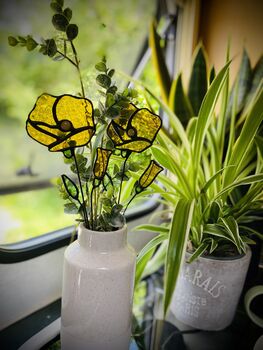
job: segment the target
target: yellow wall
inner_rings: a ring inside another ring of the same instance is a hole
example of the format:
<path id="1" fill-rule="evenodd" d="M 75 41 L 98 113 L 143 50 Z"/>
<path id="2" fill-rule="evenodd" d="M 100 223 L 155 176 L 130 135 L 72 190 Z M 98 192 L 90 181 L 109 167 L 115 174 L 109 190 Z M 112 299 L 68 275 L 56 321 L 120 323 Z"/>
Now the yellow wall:
<path id="1" fill-rule="evenodd" d="M 234 58 L 231 69 L 231 73 L 232 79 L 235 74 L 239 65 L 243 48 L 246 48 L 251 59 L 252 66 L 254 66 L 257 60 L 263 52 L 263 0 L 202 0 L 201 7 L 199 33 L 199 39 L 202 39 L 209 56 L 209 61 L 215 65 L 216 71 L 223 66 L 225 60 L 225 56 L 228 39 L 229 37 L 231 41 L 231 57 Z"/>

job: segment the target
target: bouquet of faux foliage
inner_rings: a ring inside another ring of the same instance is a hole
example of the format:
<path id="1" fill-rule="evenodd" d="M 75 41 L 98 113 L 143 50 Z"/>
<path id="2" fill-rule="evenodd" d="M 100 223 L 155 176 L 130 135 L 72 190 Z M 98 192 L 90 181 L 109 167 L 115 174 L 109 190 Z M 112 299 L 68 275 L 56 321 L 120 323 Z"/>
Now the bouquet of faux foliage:
<path id="1" fill-rule="evenodd" d="M 69 7 L 64 9 L 63 0 L 52 0 L 51 7 L 55 13 L 52 18 L 52 23 L 60 35 L 54 38 L 44 39 L 39 43 L 30 35 L 24 37 L 20 36 L 16 37 L 11 36 L 8 38 L 10 46 L 23 45 L 30 51 L 39 48 L 39 52 L 50 57 L 56 61 L 66 59 L 76 68 L 80 81 L 81 93 L 77 96 L 66 94 L 55 96 L 45 93 L 38 98 L 26 121 L 26 129 L 29 136 L 48 148 L 52 152 L 64 152 L 65 162 L 69 164 L 73 176 L 63 175 L 58 184 L 62 197 L 66 200 L 65 211 L 76 214 L 80 214 L 85 226 L 90 229 L 100 231 L 116 230 L 125 224 L 124 214 L 128 206 L 135 197 L 151 184 L 162 169 L 154 160 L 150 160 L 150 156 L 146 151 L 153 143 L 162 124 L 159 116 L 144 108 L 138 108 L 136 98 L 138 93 L 133 89 L 126 88 L 120 93 L 113 79 L 115 71 L 107 67 L 105 57 L 95 67 L 99 73 L 95 80 L 100 87 L 99 93 L 102 97 L 95 108 L 92 101 L 86 98 L 84 84 L 81 76 L 78 56 L 74 41 L 78 35 L 78 28 L 76 24 L 71 23 L 72 11 Z M 137 181 L 130 175 L 143 169 Z M 144 151 L 144 157 L 138 154 Z M 125 180 L 128 186 L 122 186 Z"/>

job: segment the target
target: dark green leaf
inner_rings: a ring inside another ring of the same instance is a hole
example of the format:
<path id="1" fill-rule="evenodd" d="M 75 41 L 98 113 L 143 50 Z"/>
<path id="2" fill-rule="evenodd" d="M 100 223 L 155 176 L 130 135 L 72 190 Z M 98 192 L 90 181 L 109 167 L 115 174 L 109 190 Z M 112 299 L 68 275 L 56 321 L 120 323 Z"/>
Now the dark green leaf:
<path id="1" fill-rule="evenodd" d="M 251 87 L 248 94 L 246 98 L 246 104 L 248 104 L 251 99 L 252 98 L 260 83 L 260 82 L 263 78 L 263 56 L 261 56 L 255 66 L 252 73 L 252 78 Z"/>
<path id="2" fill-rule="evenodd" d="M 107 70 L 106 64 L 104 62 L 100 62 L 95 65 L 96 70 L 97 70 L 101 72 L 106 72 Z"/>
<path id="3" fill-rule="evenodd" d="M 109 77 L 105 74 L 99 74 L 96 79 L 97 83 L 102 87 L 106 89 L 108 89 L 110 87 L 111 83 L 111 78 Z"/>
<path id="4" fill-rule="evenodd" d="M 194 115 L 197 116 L 201 105 L 207 90 L 207 71 L 205 55 L 202 45 L 197 52 L 195 58 L 194 63 L 192 69 L 190 80 L 188 92 L 188 96 L 193 109 Z"/>
<path id="5" fill-rule="evenodd" d="M 115 86 L 111 86 L 107 89 L 107 93 L 110 93 L 114 95 L 117 91 L 117 87 Z"/>
<path id="6" fill-rule="evenodd" d="M 26 43 L 26 47 L 28 51 L 31 51 L 35 49 L 38 45 L 38 44 L 32 37 L 28 36 Z"/>
<path id="7" fill-rule="evenodd" d="M 62 13 L 62 9 L 61 5 L 59 5 L 56 1 L 52 1 L 50 4 L 51 9 L 56 13 Z"/>
<path id="8" fill-rule="evenodd" d="M 100 117 L 100 110 L 97 108 L 95 108 L 94 111 L 94 116 L 96 117 Z"/>
<path id="9" fill-rule="evenodd" d="M 115 71 L 116 70 L 112 69 L 107 73 L 109 77 L 112 77 L 114 75 Z"/>
<path id="10" fill-rule="evenodd" d="M 161 94 L 164 101 L 167 102 L 168 100 L 170 90 L 171 86 L 171 80 L 170 76 L 165 60 L 162 48 L 160 44 L 160 37 L 157 32 L 156 26 L 155 26 L 154 22 L 152 22 L 150 27 L 149 44 L 150 48 L 151 46 L 153 64 L 156 72 L 159 85 L 161 90 Z"/>
<path id="11" fill-rule="evenodd" d="M 251 67 L 250 60 L 247 53 L 245 49 L 244 49 L 243 53 L 242 60 L 238 73 L 231 91 L 229 101 L 227 108 L 227 118 L 229 118 L 230 117 L 233 106 L 235 98 L 237 98 L 236 107 L 236 114 L 238 114 L 242 109 L 244 107 L 245 101 L 246 96 L 251 86 L 252 72 Z M 235 93 L 235 89 L 237 92 L 237 97 L 235 97 L 236 91 Z"/>
<path id="12" fill-rule="evenodd" d="M 210 86 L 213 81 L 216 75 L 214 66 L 213 66 L 210 72 L 209 79 L 209 85 L 210 83 Z"/>
<path id="13" fill-rule="evenodd" d="M 170 91 L 169 98 L 169 105 L 176 115 L 180 120 L 184 126 L 186 126 L 189 120 L 193 115 L 194 114 L 191 106 L 187 96 L 185 95 L 184 90 L 182 84 L 182 80 L 181 73 L 173 83 Z"/>
<path id="14" fill-rule="evenodd" d="M 8 42 L 10 46 L 16 46 L 18 44 L 18 40 L 14 37 L 13 36 L 9 36 L 8 38 Z"/>
<path id="15" fill-rule="evenodd" d="M 53 57 L 57 52 L 57 47 L 54 39 L 51 39 L 46 41 L 46 50 L 47 54 L 49 57 Z"/>
<path id="16" fill-rule="evenodd" d="M 26 38 L 22 37 L 23 36 L 18 36 L 19 42 L 22 44 L 26 44 Z"/>
<path id="17" fill-rule="evenodd" d="M 62 7 L 64 6 L 64 0 L 52 0 L 58 4 Z"/>
<path id="18" fill-rule="evenodd" d="M 60 31 L 64 31 L 65 32 L 69 23 L 67 17 L 62 14 L 55 14 L 52 18 L 52 23 L 55 28 L 56 29 Z"/>
<path id="19" fill-rule="evenodd" d="M 108 108 L 107 113 L 106 111 L 105 117 L 112 119 L 113 119 L 119 116 L 120 112 L 119 108 L 116 106 L 110 106 L 112 107 Z"/>
<path id="20" fill-rule="evenodd" d="M 65 204 L 64 205 L 64 212 L 67 214 L 78 214 L 79 210 L 78 206 L 76 204 L 72 203 L 67 203 Z"/>
<path id="21" fill-rule="evenodd" d="M 66 8 L 63 12 L 63 13 L 68 20 L 70 23 L 70 21 L 72 17 L 72 10 L 70 8 Z"/>
<path id="22" fill-rule="evenodd" d="M 67 38 L 71 41 L 75 39 L 77 37 L 78 33 L 78 26 L 75 24 L 69 24 L 66 29 Z"/>

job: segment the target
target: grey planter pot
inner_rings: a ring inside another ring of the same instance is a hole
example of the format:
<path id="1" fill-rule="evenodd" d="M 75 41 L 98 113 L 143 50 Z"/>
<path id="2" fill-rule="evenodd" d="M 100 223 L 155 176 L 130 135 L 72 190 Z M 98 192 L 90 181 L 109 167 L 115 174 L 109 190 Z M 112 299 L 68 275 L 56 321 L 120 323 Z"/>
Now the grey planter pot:
<path id="1" fill-rule="evenodd" d="M 251 251 L 248 246 L 246 254 L 238 258 L 230 259 L 221 259 L 200 257 L 192 263 L 184 263 L 180 274 L 177 283 L 171 304 L 170 309 L 177 319 L 185 324 L 198 329 L 207 330 L 221 330 L 228 326 L 233 320 L 238 302 L 242 291 L 251 257 Z M 190 254 L 186 252 L 186 260 L 189 258 Z"/>

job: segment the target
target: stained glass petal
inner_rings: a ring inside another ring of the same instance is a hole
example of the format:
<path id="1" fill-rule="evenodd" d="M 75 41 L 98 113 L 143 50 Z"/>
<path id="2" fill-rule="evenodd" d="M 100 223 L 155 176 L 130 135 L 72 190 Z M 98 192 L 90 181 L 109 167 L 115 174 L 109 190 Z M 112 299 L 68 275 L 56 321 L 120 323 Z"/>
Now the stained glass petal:
<path id="1" fill-rule="evenodd" d="M 63 95 L 58 97 L 55 107 L 55 117 L 57 118 L 57 122 L 66 121 L 70 121 L 75 129 L 87 126 L 90 127 L 94 127 L 93 110 L 92 102 L 87 99 L 73 96 L 69 95 Z"/>
<path id="2" fill-rule="evenodd" d="M 56 123 L 53 117 L 52 109 L 54 104 L 56 100 L 56 97 L 45 93 L 40 96 L 39 96 L 33 109 L 30 113 L 28 118 L 32 121 L 37 122 L 44 122 L 52 126 L 52 125 L 56 125 Z"/>
<path id="3" fill-rule="evenodd" d="M 133 125 L 131 126 L 137 130 L 137 137 L 141 137 L 145 138 L 150 141 L 148 142 L 153 142 L 158 132 L 161 127 L 161 119 L 158 115 L 151 113 L 148 109 L 144 108 L 139 110 L 132 116 L 131 125 Z"/>
<path id="4" fill-rule="evenodd" d="M 106 173 L 109 159 L 112 152 L 113 151 L 109 150 L 98 147 L 96 151 L 97 151 L 96 158 L 93 170 L 94 176 L 96 178 L 102 180 Z"/>
<path id="5" fill-rule="evenodd" d="M 149 165 L 142 175 L 139 180 L 139 183 L 140 187 L 144 189 L 150 185 L 154 180 L 157 176 L 163 169 L 160 165 L 153 160 L 152 159 Z"/>

